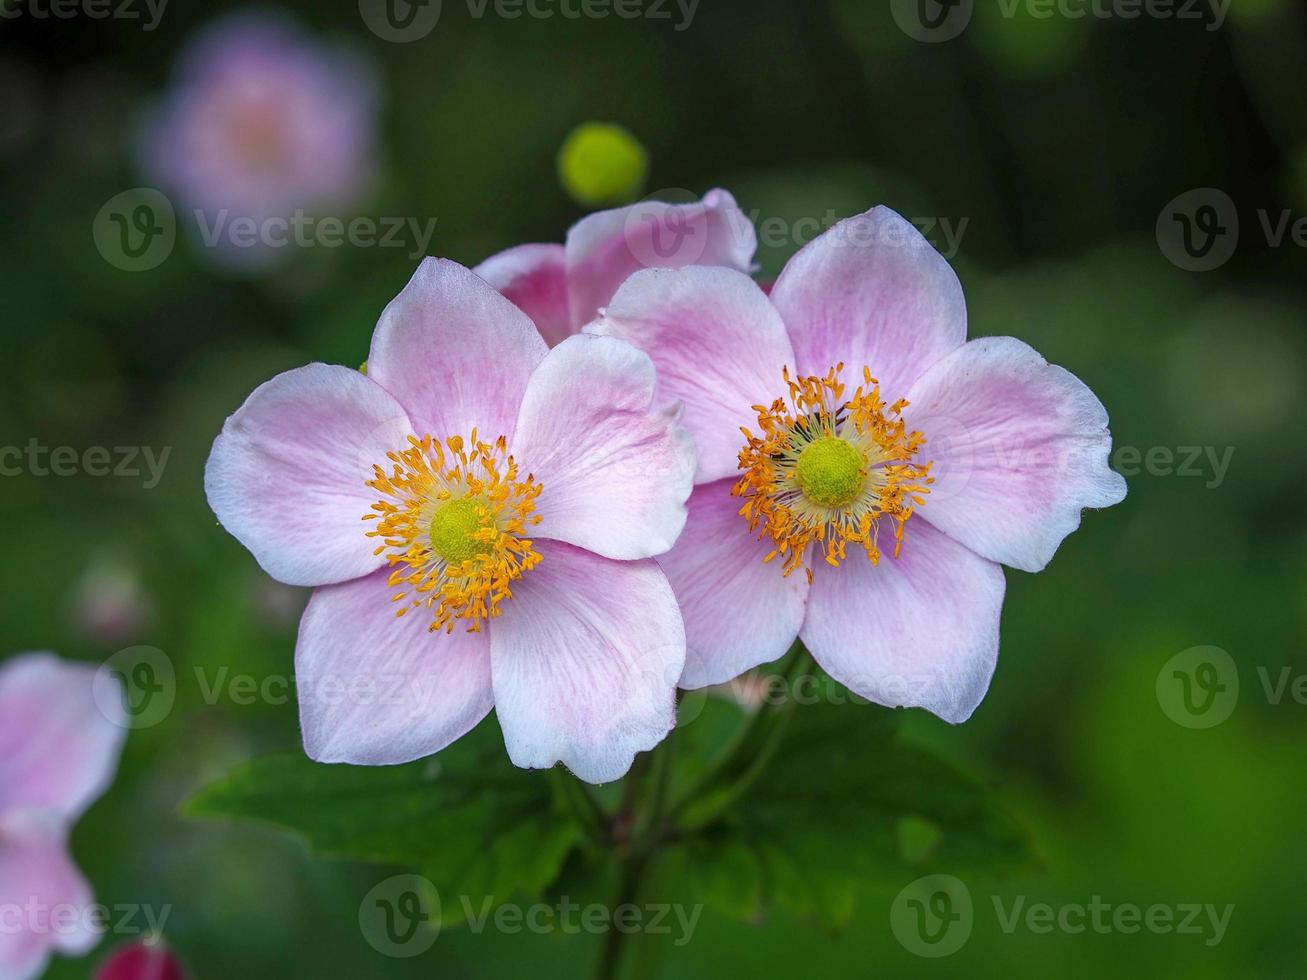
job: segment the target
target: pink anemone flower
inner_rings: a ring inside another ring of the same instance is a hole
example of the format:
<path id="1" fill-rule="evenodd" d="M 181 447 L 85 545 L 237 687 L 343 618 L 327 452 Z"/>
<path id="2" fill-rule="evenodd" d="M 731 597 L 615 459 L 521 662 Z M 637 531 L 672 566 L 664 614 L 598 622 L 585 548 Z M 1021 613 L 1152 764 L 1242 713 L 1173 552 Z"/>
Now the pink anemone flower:
<path id="1" fill-rule="evenodd" d="M 968 340 L 963 292 L 951 268 L 910 223 L 883 207 L 839 224 L 795 254 L 768 295 L 747 276 L 722 268 L 639 272 L 622 286 L 590 333 L 628 339 L 650 354 L 657 368 L 660 397 L 684 401 L 684 423 L 698 442 L 699 460 L 686 531 L 661 562 L 681 603 L 687 634 L 686 689 L 719 683 L 780 656 L 799 636 L 824 670 L 856 694 L 886 706 L 920 706 L 955 724 L 968 718 L 984 697 L 997 661 L 1005 565 L 1032 572 L 1044 569 L 1062 540 L 1080 524 L 1082 509 L 1107 507 L 1124 499 L 1126 483 L 1108 467 L 1111 440 L 1105 408 L 1083 383 L 1013 337 Z"/>
<path id="2" fill-rule="evenodd" d="M 69 829 L 111 783 L 128 726 L 125 709 L 117 699 L 95 697 L 96 668 L 64 661 L 48 653 L 22 654 L 0 665 L 0 979 L 29 980 L 42 974 L 53 952 L 80 957 L 96 945 L 101 934 L 88 910 L 93 900 L 91 889 L 72 861 L 68 846 Z"/>
<path id="3" fill-rule="evenodd" d="M 206 492 L 218 518 L 273 577 L 287 584 L 317 587 L 301 620 L 295 656 L 304 748 L 317 761 L 374 765 L 396 764 L 433 754 L 467 732 L 494 707 L 513 763 L 540 769 L 561 761 L 583 778 L 597 783 L 622 777 L 637 752 L 654 747 L 674 725 L 675 690 L 684 662 L 684 631 L 672 590 L 653 557 L 670 549 L 684 525 L 695 464 L 692 444 L 672 413 L 654 410 L 654 369 L 649 357 L 623 341 L 577 335 L 550 351 L 528 317 L 480 278 L 451 261 L 428 259 L 382 315 L 372 340 L 366 373 L 318 363 L 284 373 L 259 387 L 224 425 L 206 467 Z"/>
<path id="4" fill-rule="evenodd" d="M 172 85 L 160 103 L 148 111 L 138 143 L 142 169 L 185 209 L 198 211 L 200 240 L 212 237 L 216 258 L 232 264 L 262 266 L 286 252 L 287 221 L 338 216 L 357 205 L 375 184 L 377 87 L 372 66 L 353 50 L 319 43 L 293 20 L 277 12 L 255 11 L 230 14 L 204 27 L 182 51 Z M 248 241 L 236 236 L 232 222 L 253 222 L 265 230 Z"/>
<path id="5" fill-rule="evenodd" d="M 587 216 L 569 230 L 565 244 L 524 244 L 496 254 L 473 269 L 531 317 L 547 342 L 553 347 L 594 319 L 629 275 L 646 268 L 678 268 L 690 265 L 723 266 L 749 273 L 757 246 L 755 229 L 729 192 L 716 188 L 698 202 L 678 205 L 652 200 Z"/>

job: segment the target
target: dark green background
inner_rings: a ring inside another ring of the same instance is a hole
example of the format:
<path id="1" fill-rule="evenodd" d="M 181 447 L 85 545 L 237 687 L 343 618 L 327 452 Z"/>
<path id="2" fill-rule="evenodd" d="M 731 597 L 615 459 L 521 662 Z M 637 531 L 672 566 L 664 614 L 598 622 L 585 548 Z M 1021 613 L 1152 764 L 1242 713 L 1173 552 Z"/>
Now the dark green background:
<path id="1" fill-rule="evenodd" d="M 1303 766 L 1307 706 L 1264 696 L 1257 669 L 1306 671 L 1307 541 L 1303 523 L 1304 249 L 1265 242 L 1257 211 L 1307 213 L 1307 33 L 1300 3 L 1237 0 L 1220 31 L 1196 21 L 1005 18 L 985 0 L 961 39 L 937 45 L 908 40 L 878 1 L 703 0 L 688 30 L 648 21 L 470 18 L 464 3 L 447 0 L 438 29 L 415 45 L 387 44 L 367 31 L 353 3 L 292 5 L 314 31 L 368 50 L 384 78 L 381 190 L 359 212 L 439 219 L 432 251 L 471 264 L 515 242 L 558 240 L 582 212 L 559 187 L 553 159 L 567 131 L 589 118 L 625 124 L 651 151 L 651 189 L 728 187 L 759 219 L 841 216 L 884 202 L 907 216 L 969 221 L 955 264 L 967 292 L 973 335 L 1015 334 L 1084 379 L 1107 404 L 1118 446 L 1235 448 L 1226 479 L 1139 473 L 1123 506 L 1089 516 L 1040 576 L 1010 572 L 1001 657 L 990 694 L 969 724 L 955 728 L 913 711 L 908 732 L 987 781 L 1030 830 L 1043 870 L 1002 882 L 968 881 L 978 910 L 971 942 L 949 960 L 918 960 L 894 940 L 887 910 L 906 879 L 875 883 L 847 932 L 836 937 L 778 914 L 750 928 L 708 911 L 689 946 L 664 952 L 661 977 L 820 976 L 1300 977 L 1307 954 Z M 418 961 L 385 960 L 365 944 L 356 925 L 360 897 L 388 871 L 313 861 L 296 841 L 269 831 L 181 821 L 177 803 L 242 758 L 298 745 L 294 705 L 205 705 L 193 669 L 267 676 L 290 672 L 297 596 L 272 591 L 249 555 L 217 526 L 202 496 L 201 468 L 222 420 L 260 380 L 312 359 L 358 364 L 379 311 L 414 269 L 404 249 L 315 249 L 263 278 L 220 273 L 186 240 L 159 269 L 134 275 L 106 264 L 91 242 L 91 219 L 110 196 L 146 182 L 133 166 L 132 135 L 139 106 L 166 87 L 179 46 L 229 5 L 173 2 L 153 34 L 119 21 L 0 21 L 3 145 L 0 167 L 0 321 L 4 328 L 0 444 L 173 446 L 163 482 L 147 492 L 135 480 L 20 476 L 0 479 L 1 655 L 38 648 L 96 662 L 136 642 L 164 649 L 181 673 L 178 706 L 164 724 L 131 735 L 118 782 L 75 831 L 75 850 L 103 901 L 174 905 L 167 935 L 201 977 L 576 977 L 592 954 L 592 939 L 447 933 Z M 1200 936 L 1002 932 L 992 896 L 1035 903 L 1235 904 L 1228 934 L 1212 948 Z M 1167 201 L 1197 187 L 1223 188 L 1237 204 L 1245 231 L 1233 260 L 1210 274 L 1181 271 L 1159 249 L 1153 229 Z M 1173 654 L 1204 643 L 1224 647 L 1240 666 L 1241 700 L 1227 723 L 1203 732 L 1171 722 L 1154 696 L 1158 673 Z M 104 561 L 135 569 L 155 613 L 128 637 L 88 634 L 72 615 L 78 581 Z M 796 243 L 782 241 L 759 252 L 764 275 L 774 275 Z M 57 962 L 51 977 L 85 977 L 91 961 Z"/>

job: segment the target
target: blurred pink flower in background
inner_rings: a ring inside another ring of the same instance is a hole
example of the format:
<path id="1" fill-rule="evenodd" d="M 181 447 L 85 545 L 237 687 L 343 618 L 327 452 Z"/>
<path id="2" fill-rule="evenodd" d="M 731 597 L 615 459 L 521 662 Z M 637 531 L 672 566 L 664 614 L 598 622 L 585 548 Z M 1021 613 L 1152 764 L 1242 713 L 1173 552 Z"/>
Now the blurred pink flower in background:
<path id="1" fill-rule="evenodd" d="M 290 19 L 275 14 L 246 12 L 227 17 L 205 28 L 180 55 L 172 88 L 147 116 L 140 147 L 142 169 L 173 200 L 179 211 L 202 211 L 201 238 L 223 262 L 241 265 L 264 265 L 279 255 L 282 233 L 258 235 L 253 245 L 239 240 L 230 222 L 250 218 L 262 228 L 269 219 L 294 219 L 298 211 L 317 218 L 353 208 L 371 188 L 375 172 L 376 82 L 370 66 L 355 53 L 317 43 Z"/>
<path id="2" fill-rule="evenodd" d="M 757 242 L 754 226 L 729 192 L 716 188 L 699 201 L 680 205 L 650 199 L 627 207 L 597 212 L 581 220 L 569 230 L 565 244 L 526 244 L 510 248 L 487 259 L 473 270 L 530 316 L 548 344 L 553 347 L 594 319 L 629 275 L 646 268 L 678 268 L 690 265 L 724 266 L 750 273 Z"/>
<path id="3" fill-rule="evenodd" d="M 95 975 L 95 980 L 187 980 L 188 974 L 180 961 L 160 939 L 152 942 L 139 942 L 119 947 L 102 963 Z"/>
<path id="4" fill-rule="evenodd" d="M 71 599 L 71 610 L 76 628 L 84 637 L 111 644 L 134 640 L 153 623 L 156 611 L 153 597 L 143 582 L 135 564 L 115 555 L 103 554 L 94 558 L 74 584 Z"/>
<path id="5" fill-rule="evenodd" d="M 29 980 L 41 974 L 53 952 L 85 956 L 101 936 L 83 912 L 93 901 L 90 887 L 73 863 L 67 845 L 69 829 L 89 806 L 105 791 L 115 772 L 127 728 L 126 711 L 116 699 L 95 697 L 96 668 L 64 661 L 48 653 L 21 654 L 0 666 L 0 912 L 0 979 Z"/>

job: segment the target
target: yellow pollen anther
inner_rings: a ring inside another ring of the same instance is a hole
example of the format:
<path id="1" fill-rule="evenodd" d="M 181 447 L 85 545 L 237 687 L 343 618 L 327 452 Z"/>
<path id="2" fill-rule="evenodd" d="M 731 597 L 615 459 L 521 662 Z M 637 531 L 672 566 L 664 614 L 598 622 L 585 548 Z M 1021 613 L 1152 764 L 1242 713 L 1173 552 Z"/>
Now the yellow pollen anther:
<path id="1" fill-rule="evenodd" d="M 542 560 L 525 534 L 541 520 L 533 505 L 542 488 L 529 473 L 523 480 L 502 436 L 491 443 L 480 442 L 474 429 L 469 439 L 451 435 L 444 441 L 409 436 L 408 448 L 387 454 L 389 468 L 373 466 L 373 478 L 365 482 L 382 496 L 363 519 L 377 522 L 366 536 L 381 539 L 375 553 L 384 554 L 392 569 L 387 584 L 401 590 L 392 595 L 398 617 L 420 606 L 432 610 L 431 630 L 453 631 L 455 620 L 466 620 L 470 632 L 479 632 L 483 620 L 499 616 L 501 603 L 512 597 L 512 584 Z"/>
<path id="2" fill-rule="evenodd" d="M 742 476 L 731 492 L 744 500 L 739 512 L 762 540 L 770 536 L 774 546 L 763 561 L 782 557 L 785 576 L 804 564 L 810 544 L 823 548 L 826 563 L 836 567 L 846 558 L 849 542 L 861 546 L 874 565 L 882 553 L 878 538 L 883 518 L 891 521 L 895 558 L 901 548 L 904 525 L 929 492 L 931 464 L 913 461 L 926 440 L 921 432 L 908 432 L 901 416 L 906 400 L 886 405 L 868 368 L 863 369 L 864 383 L 848 398 L 839 377 L 844 365 L 837 365 L 824 376 L 792 378 L 788 368 L 782 373 L 790 395 L 756 407 L 761 435 L 742 429 L 747 441 L 738 458 Z"/>

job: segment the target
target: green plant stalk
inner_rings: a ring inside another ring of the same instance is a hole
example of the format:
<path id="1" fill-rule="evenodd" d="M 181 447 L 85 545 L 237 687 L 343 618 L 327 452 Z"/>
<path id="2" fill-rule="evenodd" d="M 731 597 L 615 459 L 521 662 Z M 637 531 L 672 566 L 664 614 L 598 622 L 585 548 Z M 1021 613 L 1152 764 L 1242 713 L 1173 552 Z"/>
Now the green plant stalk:
<path id="1" fill-rule="evenodd" d="M 780 744 L 781 737 L 795 706 L 789 690 L 795 678 L 812 665 L 811 656 L 800 642 L 796 642 L 780 663 L 779 675 L 786 685 L 785 698 L 780 704 L 768 703 L 760 707 L 732 741 L 721 760 L 693 785 L 672 808 L 672 819 L 680 830 L 691 830 L 705 825 L 739 797 L 758 777 Z"/>
<path id="2" fill-rule="evenodd" d="M 797 641 L 781 662 L 780 673 L 786 688 L 783 702 L 763 705 L 736 735 L 720 761 L 669 810 L 667 806 L 674 760 L 675 730 L 652 752 L 635 760 L 617 811 L 608 823 L 605 839 L 613 842 L 615 825 L 630 827 L 626 854 L 621 860 L 611 908 L 636 903 L 645 870 L 666 839 L 670 821 L 679 833 L 704 827 L 741 798 L 760 777 L 779 748 L 796 705 L 789 692 L 794 679 L 813 662 L 803 645 Z M 594 980 L 614 980 L 620 975 L 627 934 L 612 929 L 605 936 L 591 975 Z"/>
<path id="3" fill-rule="evenodd" d="M 601 850 L 608 848 L 610 844 L 606 816 L 588 788 L 561 766 L 550 770 L 556 798 L 578 823 L 592 846 Z"/>
<path id="4" fill-rule="evenodd" d="M 639 757 L 628 775 L 621 802 L 612 821 L 630 828 L 627 850 L 619 865 L 618 883 L 609 907 L 612 911 L 625 904 L 634 904 L 638 896 L 642 877 L 650 857 L 657 847 L 663 815 L 663 808 L 671 773 L 675 729 L 653 752 Z M 620 975 L 626 935 L 622 930 L 609 929 L 605 936 L 592 972 L 593 980 L 612 980 Z M 652 784 L 644 807 L 640 809 L 641 794 L 646 784 Z M 609 838 L 616 836 L 609 830 Z"/>

